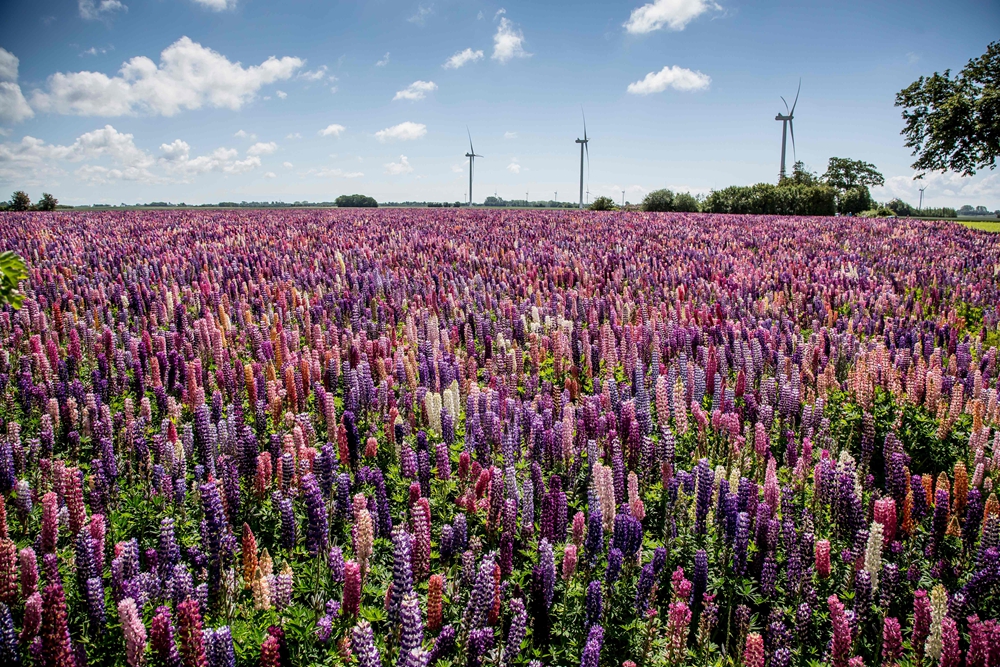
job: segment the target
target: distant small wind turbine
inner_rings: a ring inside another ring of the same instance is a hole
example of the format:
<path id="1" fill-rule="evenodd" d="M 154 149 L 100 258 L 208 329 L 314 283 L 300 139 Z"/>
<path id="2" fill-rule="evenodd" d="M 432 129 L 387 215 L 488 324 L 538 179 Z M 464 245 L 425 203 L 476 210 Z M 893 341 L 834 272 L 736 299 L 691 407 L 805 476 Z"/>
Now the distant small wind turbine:
<path id="1" fill-rule="evenodd" d="M 580 209 L 584 208 L 584 157 L 585 151 L 589 172 L 589 148 L 588 144 L 589 140 L 587 135 L 585 115 L 581 109 L 583 117 L 584 134 L 583 139 L 576 139 L 575 142 L 581 145 L 580 181 Z M 588 201 L 589 199 L 589 190 L 588 192 Z"/>
<path id="2" fill-rule="evenodd" d="M 474 161 L 475 157 L 485 157 L 481 155 L 475 154 L 471 137 L 471 133 L 467 126 L 467 132 L 469 136 L 470 144 L 470 151 L 464 155 L 469 159 L 469 205 L 472 206 L 473 200 L 473 183 Z"/>
<path id="3" fill-rule="evenodd" d="M 923 211 L 922 210 L 922 201 L 924 194 L 924 190 L 925 190 L 927 186 L 923 186 L 925 187 L 919 188 L 919 190 L 920 196 L 918 208 L 918 213 Z"/>
<path id="4" fill-rule="evenodd" d="M 788 109 L 787 101 L 782 97 L 781 98 L 786 108 L 786 115 L 777 114 L 774 120 L 783 122 L 781 157 L 779 180 L 783 180 L 786 175 L 786 141 L 787 135 L 790 131 L 793 148 L 793 156 L 798 157 L 795 153 L 795 145 L 793 121 L 795 109 L 801 88 L 801 77 L 798 88 L 791 110 Z"/>

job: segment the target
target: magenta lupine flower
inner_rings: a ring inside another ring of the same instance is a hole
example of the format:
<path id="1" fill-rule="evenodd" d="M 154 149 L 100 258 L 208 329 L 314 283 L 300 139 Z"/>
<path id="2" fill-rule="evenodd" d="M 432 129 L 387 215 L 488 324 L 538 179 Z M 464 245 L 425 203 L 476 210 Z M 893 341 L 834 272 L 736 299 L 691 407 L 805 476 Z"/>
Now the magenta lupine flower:
<path id="1" fill-rule="evenodd" d="M 744 667 L 764 667 L 764 660 L 765 662 L 763 639 L 760 634 L 755 632 L 747 634 L 743 655 L 743 663 Z"/>
<path id="2" fill-rule="evenodd" d="M 668 620 L 666 629 L 667 645 L 666 652 L 669 664 L 679 664 L 683 662 L 687 647 L 687 640 L 692 614 L 686 602 L 679 600 L 670 604 Z"/>
<path id="3" fill-rule="evenodd" d="M 897 618 L 891 617 L 886 617 L 883 622 L 882 645 L 882 661 L 883 667 L 891 667 L 897 663 L 902 656 L 902 640 L 900 624 Z"/>
<path id="4" fill-rule="evenodd" d="M 43 510 L 42 515 L 41 540 L 42 553 L 51 553 L 55 551 L 58 539 L 58 499 L 55 492 L 50 491 L 45 494 L 42 499 Z"/>
<path id="5" fill-rule="evenodd" d="M 959 634 L 957 626 L 954 620 L 947 616 L 942 619 L 942 650 L 940 658 L 940 667 L 959 667 L 962 662 L 962 653 L 959 644 Z"/>
<path id="6" fill-rule="evenodd" d="M 65 598 L 62 586 L 58 583 L 51 583 L 45 589 L 40 631 L 41 644 L 45 667 L 75 667 L 75 661 L 73 656 L 67 619 L 67 611 Z"/>
<path id="7" fill-rule="evenodd" d="M 41 594 L 36 591 L 27 598 L 25 605 L 20 642 L 25 645 L 30 644 L 39 634 L 41 627 L 43 612 L 43 599 Z"/>
<path id="8" fill-rule="evenodd" d="M 181 662 L 174 636 L 174 631 L 169 607 L 160 606 L 152 620 L 149 635 L 150 644 L 152 652 L 158 662 L 165 667 L 180 667 Z"/>
<path id="9" fill-rule="evenodd" d="M 851 631 L 845 613 L 844 606 L 836 595 L 831 595 L 827 601 L 833 633 L 833 638 L 830 650 L 831 664 L 835 667 L 847 667 L 852 643 Z"/>
<path id="10" fill-rule="evenodd" d="M 913 623 L 911 643 L 914 650 L 922 654 L 924 642 L 925 642 L 930 633 L 931 621 L 931 605 L 926 591 L 921 588 L 914 592 Z"/>
<path id="11" fill-rule="evenodd" d="M 361 577 L 359 565 L 355 561 L 351 560 L 344 563 L 344 584 L 342 610 L 345 615 L 357 616 L 359 609 L 361 594 Z"/>
<path id="12" fill-rule="evenodd" d="M 577 564 L 577 546 L 574 544 L 570 544 L 565 547 L 562 568 L 562 576 L 564 581 L 569 581 L 575 572 Z"/>
<path id="13" fill-rule="evenodd" d="M 143 663 L 143 656 L 146 646 L 146 630 L 138 613 L 135 602 L 132 598 L 126 598 L 118 604 L 119 618 L 125 638 L 127 659 L 130 666 L 135 667 Z"/>
<path id="14" fill-rule="evenodd" d="M 820 577 L 825 579 L 829 577 L 831 564 L 830 559 L 830 545 L 829 540 L 818 540 L 815 544 L 815 565 L 817 573 Z"/>

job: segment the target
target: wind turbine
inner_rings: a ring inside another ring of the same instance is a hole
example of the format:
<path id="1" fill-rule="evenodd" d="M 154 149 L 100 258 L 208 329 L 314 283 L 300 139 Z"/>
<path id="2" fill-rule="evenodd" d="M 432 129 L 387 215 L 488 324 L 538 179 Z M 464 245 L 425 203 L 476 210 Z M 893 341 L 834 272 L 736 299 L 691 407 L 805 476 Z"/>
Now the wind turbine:
<path id="1" fill-rule="evenodd" d="M 918 208 L 918 213 L 922 212 L 922 201 L 924 193 L 924 189 L 925 190 L 927 186 L 922 187 L 924 188 L 919 188 L 920 198 Z"/>
<path id="2" fill-rule="evenodd" d="M 786 115 L 777 114 L 774 120 L 783 122 L 781 160 L 779 178 L 779 182 L 785 178 L 786 172 L 785 164 L 786 160 L 786 135 L 791 131 L 791 136 L 793 148 L 793 155 L 795 155 L 795 145 L 793 121 L 795 109 L 801 88 L 801 77 L 798 88 L 791 110 L 788 109 L 787 101 L 782 97 L 781 98 L 786 108 Z"/>
<path id="3" fill-rule="evenodd" d="M 587 163 L 589 171 L 589 150 L 587 133 L 586 128 L 585 115 L 581 109 L 583 117 L 584 135 L 583 139 L 576 139 L 575 142 L 581 145 L 580 181 L 580 200 L 579 208 L 584 209 L 584 153 L 586 152 Z"/>
<path id="4" fill-rule="evenodd" d="M 473 182 L 474 160 L 477 157 L 485 157 L 481 155 L 475 154 L 471 137 L 471 133 L 467 126 L 467 132 L 469 136 L 470 144 L 470 151 L 464 155 L 469 159 L 469 205 L 472 206 L 473 199 L 472 194 L 473 190 L 472 186 Z"/>

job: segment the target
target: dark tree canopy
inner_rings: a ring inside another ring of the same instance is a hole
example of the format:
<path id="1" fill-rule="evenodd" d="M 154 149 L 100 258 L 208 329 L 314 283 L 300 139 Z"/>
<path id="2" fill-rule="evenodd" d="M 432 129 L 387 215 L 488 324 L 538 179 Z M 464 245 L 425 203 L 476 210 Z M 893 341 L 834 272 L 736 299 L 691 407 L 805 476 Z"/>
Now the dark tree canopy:
<path id="1" fill-rule="evenodd" d="M 829 185 L 840 190 L 846 190 L 858 187 L 876 187 L 884 185 L 884 177 L 873 164 L 847 158 L 830 157 L 827 170 L 823 177 L 823 181 Z"/>
<path id="2" fill-rule="evenodd" d="M 40 211 L 54 211 L 58 204 L 58 200 L 52 195 L 48 193 L 43 193 L 41 198 L 36 205 L 36 209 Z"/>
<path id="3" fill-rule="evenodd" d="M 12 196 L 8 206 L 9 210 L 14 211 L 27 211 L 31 209 L 31 200 L 27 193 L 23 191 L 15 191 Z"/>
<path id="4" fill-rule="evenodd" d="M 920 78 L 897 94 L 895 105 L 903 108 L 902 116 L 907 124 L 901 133 L 906 139 L 905 145 L 917 159 L 912 166 L 922 174 L 931 171 L 951 171 L 970 176 L 987 167 L 994 170 L 1000 146 L 1000 41 L 990 44 L 982 57 L 972 59 L 954 78 L 949 70 Z"/>
<path id="5" fill-rule="evenodd" d="M 668 212 L 674 210 L 675 195 L 670 189 L 658 189 L 647 194 L 643 200 L 642 205 L 643 210 L 647 212 Z"/>
<path id="6" fill-rule="evenodd" d="M 600 196 L 595 199 L 590 206 L 590 209 L 596 211 L 606 211 L 615 210 L 616 206 L 614 202 L 610 197 L 604 196 Z"/>
<path id="7" fill-rule="evenodd" d="M 336 203 L 338 207 L 366 207 L 375 208 L 379 206 L 375 199 L 369 196 L 358 194 L 354 194 L 350 195 L 342 195 L 336 198 Z"/>

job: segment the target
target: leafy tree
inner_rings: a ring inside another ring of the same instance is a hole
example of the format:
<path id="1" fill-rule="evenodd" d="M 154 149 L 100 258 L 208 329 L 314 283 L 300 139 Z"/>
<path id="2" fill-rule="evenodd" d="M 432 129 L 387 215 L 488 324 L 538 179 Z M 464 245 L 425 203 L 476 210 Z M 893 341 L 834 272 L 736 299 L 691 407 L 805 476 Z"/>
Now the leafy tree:
<path id="1" fill-rule="evenodd" d="M 617 208 L 614 202 L 610 197 L 604 196 L 599 196 L 590 204 L 590 210 L 595 211 L 611 211 Z"/>
<path id="2" fill-rule="evenodd" d="M 675 210 L 675 195 L 670 189 L 660 189 L 648 193 L 643 200 L 642 205 L 643 211 L 650 212 L 667 212 Z"/>
<path id="3" fill-rule="evenodd" d="M 911 216 L 917 214 L 917 209 L 898 198 L 894 198 L 884 205 L 891 210 L 898 216 Z"/>
<path id="4" fill-rule="evenodd" d="M 796 184 L 776 185 L 768 183 L 760 183 L 752 186 L 733 186 L 710 193 L 701 206 L 702 211 L 714 213 L 773 215 L 805 215 L 826 216 L 833 215 L 836 211 L 836 190 L 826 185 L 802 185 Z"/>
<path id="5" fill-rule="evenodd" d="M 58 205 L 58 201 L 55 197 L 48 193 L 43 193 L 41 198 L 36 205 L 36 209 L 40 211 L 54 211 Z"/>
<path id="6" fill-rule="evenodd" d="M 16 211 L 26 211 L 31 209 L 31 203 L 29 195 L 23 191 L 15 191 L 12 196 L 7 210 Z"/>
<path id="7" fill-rule="evenodd" d="M 698 199 L 689 193 L 686 192 L 677 194 L 674 200 L 674 210 L 680 212 L 698 212 L 700 209 L 700 205 Z"/>
<path id="8" fill-rule="evenodd" d="M 847 158 L 830 157 L 827 170 L 823 177 L 825 183 L 840 190 L 846 190 L 856 187 L 876 187 L 884 185 L 884 177 L 873 164 Z"/>
<path id="9" fill-rule="evenodd" d="M 10 250 L 0 253 L 0 305 L 9 305 L 19 310 L 25 296 L 18 290 L 19 282 L 28 278 L 27 268 L 22 258 Z"/>
<path id="10" fill-rule="evenodd" d="M 378 204 L 376 200 L 369 196 L 358 194 L 353 194 L 351 195 L 342 195 L 336 198 L 335 202 L 338 207 L 366 207 L 377 208 Z"/>
<path id="11" fill-rule="evenodd" d="M 788 185 L 792 184 L 805 185 L 815 185 L 819 183 L 817 175 L 807 169 L 803 161 L 796 161 L 793 166 L 792 175 L 784 178 L 779 185 Z"/>
<path id="12" fill-rule="evenodd" d="M 870 210 L 875 206 L 867 186 L 855 186 L 839 192 L 837 198 L 837 209 L 840 213 L 856 215 L 864 211 Z"/>
<path id="13" fill-rule="evenodd" d="M 950 70 L 923 77 L 897 93 L 895 106 L 903 108 L 902 116 L 906 124 L 901 133 L 906 139 L 904 144 L 917 159 L 911 166 L 923 174 L 929 171 L 953 171 L 968 177 L 987 167 L 994 170 L 1000 147 L 1000 40 L 990 44 L 982 57 L 972 59 L 953 79 Z"/>

